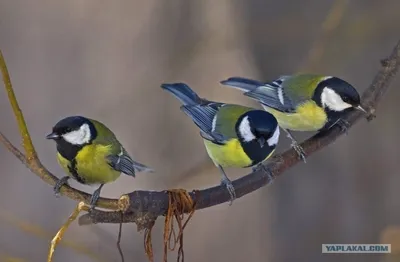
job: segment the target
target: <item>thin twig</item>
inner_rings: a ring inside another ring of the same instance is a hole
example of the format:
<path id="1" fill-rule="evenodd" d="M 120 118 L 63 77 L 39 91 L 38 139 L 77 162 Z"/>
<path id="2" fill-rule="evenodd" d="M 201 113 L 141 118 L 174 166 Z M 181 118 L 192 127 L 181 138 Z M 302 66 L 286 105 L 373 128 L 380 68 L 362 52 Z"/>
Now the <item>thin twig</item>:
<path id="1" fill-rule="evenodd" d="M 0 131 L 0 142 L 2 142 L 5 147 L 13 154 L 24 164 L 28 167 L 27 159 L 26 158 L 24 154 L 9 141 Z"/>
<path id="2" fill-rule="evenodd" d="M 57 233 L 54 237 L 51 242 L 50 249 L 49 249 L 47 262 L 52 262 L 55 249 L 59 242 L 62 240 L 63 236 L 70 225 L 73 221 L 75 221 L 79 214 L 83 211 L 87 211 L 89 210 L 89 206 L 88 206 L 83 202 L 79 202 L 78 204 L 72 213 L 67 220 L 61 227 Z"/>
<path id="3" fill-rule="evenodd" d="M 11 81 L 5 61 L 2 53 L 0 49 L 0 65 L 2 73 L 3 80 L 8 97 L 17 122 L 21 137 L 23 142 L 23 146 L 25 150 L 26 157 L 28 162 L 39 162 L 38 158 L 29 133 L 24 117 L 16 99 L 14 91 L 12 87 Z"/>
<path id="4" fill-rule="evenodd" d="M 2 53 L 0 49 L 0 68 L 2 75 L 5 89 L 8 95 L 11 107 L 17 122 L 19 131 L 23 142 L 24 154 L 14 146 L 12 144 L 4 135 L 0 133 L 0 142 L 4 144 L 7 149 L 11 152 L 34 173 L 39 176 L 42 180 L 51 185 L 54 186 L 58 179 L 42 165 L 37 155 L 30 136 L 23 114 L 20 108 L 13 89 L 7 67 Z M 65 184 L 61 189 L 60 193 L 68 197 L 77 201 L 84 201 L 85 203 L 89 203 L 91 195 L 73 188 Z M 96 205 L 107 209 L 118 210 L 118 200 L 112 199 L 100 198 Z"/>
<path id="5" fill-rule="evenodd" d="M 30 219 L 26 217 L 22 218 L 8 211 L 2 206 L 0 214 L 0 223 L 5 224 L 10 227 L 12 226 L 25 233 L 33 236 L 37 239 L 43 239 L 46 241 L 54 236 L 54 231 L 53 233 L 46 230 L 40 226 L 28 221 Z M 92 261 L 104 262 L 107 261 L 102 253 L 95 250 L 93 250 L 86 245 L 87 243 L 68 240 L 65 239 L 58 244 L 62 246 L 70 249 L 87 257 Z"/>
<path id="6" fill-rule="evenodd" d="M 123 212 L 120 212 L 121 216 L 120 218 L 119 229 L 117 243 L 117 248 L 119 252 L 121 259 L 122 262 L 124 262 L 125 261 L 123 252 L 121 246 L 122 230 L 123 220 L 123 216 L 124 216 Z"/>

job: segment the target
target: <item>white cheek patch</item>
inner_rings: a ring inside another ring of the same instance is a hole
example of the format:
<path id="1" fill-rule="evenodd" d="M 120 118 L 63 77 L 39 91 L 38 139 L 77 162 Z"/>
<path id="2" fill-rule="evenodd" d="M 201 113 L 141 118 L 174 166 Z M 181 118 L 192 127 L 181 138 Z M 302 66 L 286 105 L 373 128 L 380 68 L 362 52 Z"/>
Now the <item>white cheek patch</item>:
<path id="1" fill-rule="evenodd" d="M 324 108 L 327 107 L 331 110 L 336 111 L 342 111 L 348 108 L 352 107 L 353 106 L 343 101 L 341 97 L 332 89 L 327 87 L 325 87 L 321 95 L 321 102 Z"/>
<path id="2" fill-rule="evenodd" d="M 268 139 L 267 142 L 269 146 L 273 146 L 277 145 L 279 140 L 280 132 L 279 125 L 274 132 L 274 133 L 271 138 Z"/>
<path id="3" fill-rule="evenodd" d="M 245 116 L 241 122 L 239 126 L 239 132 L 244 141 L 244 142 L 248 142 L 252 141 L 256 139 L 256 136 L 252 133 L 248 116 Z"/>
<path id="4" fill-rule="evenodd" d="M 88 124 L 84 124 L 77 130 L 75 130 L 70 132 L 63 135 L 64 140 L 71 144 L 76 145 L 82 145 L 87 143 L 90 141 L 91 137 L 90 126 L 89 128 Z"/>

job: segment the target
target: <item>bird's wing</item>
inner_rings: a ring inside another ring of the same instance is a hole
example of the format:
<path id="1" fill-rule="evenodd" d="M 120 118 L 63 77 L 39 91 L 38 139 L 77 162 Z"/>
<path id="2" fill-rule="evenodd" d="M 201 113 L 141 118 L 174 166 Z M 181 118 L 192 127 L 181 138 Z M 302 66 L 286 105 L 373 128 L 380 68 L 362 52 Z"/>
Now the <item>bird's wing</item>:
<path id="1" fill-rule="evenodd" d="M 223 135 L 219 133 L 214 131 L 215 127 L 215 122 L 214 120 L 221 106 L 225 105 L 221 103 L 207 102 L 209 103 L 205 103 L 196 105 L 189 105 L 181 106 L 181 110 L 193 120 L 196 125 L 200 128 L 200 133 L 203 138 L 212 142 L 220 144 L 224 144 L 227 139 Z"/>
<path id="2" fill-rule="evenodd" d="M 134 177 L 135 175 L 135 171 L 143 172 L 153 172 L 152 169 L 144 165 L 133 160 L 126 150 L 122 147 L 120 143 L 112 131 L 105 126 L 105 125 L 98 121 L 91 119 L 95 126 L 99 134 L 104 134 L 95 138 L 94 143 L 110 146 L 110 153 L 107 157 L 110 166 L 115 170 Z"/>
<path id="3" fill-rule="evenodd" d="M 296 111 L 297 106 L 312 98 L 315 88 L 324 76 L 307 74 L 299 74 L 292 76 L 281 76 L 277 79 L 271 82 L 264 83 L 254 80 L 238 77 L 231 78 L 223 82 L 226 84 L 241 88 L 248 91 L 243 94 L 247 96 L 259 101 L 262 104 L 266 106 L 282 112 L 292 113 Z"/>
<path id="4" fill-rule="evenodd" d="M 135 171 L 143 172 L 155 172 L 150 168 L 140 163 L 133 160 L 122 146 L 119 154 L 117 154 L 109 155 L 107 158 L 111 167 L 116 170 L 125 174 L 128 175 L 135 177 Z"/>
<path id="5" fill-rule="evenodd" d="M 239 105 L 230 104 L 226 104 L 220 108 L 216 117 L 214 121 L 215 123 L 214 127 L 214 131 L 224 135 L 224 137 L 229 139 L 238 137 L 236 127 L 238 121 L 242 115 L 249 111 L 254 110 L 251 108 Z"/>
<path id="6" fill-rule="evenodd" d="M 259 86 L 253 90 L 243 93 L 247 96 L 257 100 L 262 104 L 268 107 L 270 107 L 282 112 L 294 112 L 296 107 L 296 103 L 294 102 L 292 98 L 287 95 L 283 84 L 284 80 L 280 78 L 272 82 L 266 83 Z"/>
<path id="7" fill-rule="evenodd" d="M 221 84 L 245 91 L 243 94 L 254 99 L 258 101 L 265 106 L 275 109 L 282 112 L 291 112 L 295 110 L 294 104 L 292 100 L 286 93 L 283 86 L 283 83 L 287 77 L 283 75 L 282 77 L 272 82 L 264 83 L 260 81 L 242 77 L 231 77 L 226 80 L 222 81 L 221 80 Z"/>
<path id="8" fill-rule="evenodd" d="M 297 107 L 298 105 L 303 103 L 308 100 L 312 99 L 314 92 L 316 88 L 320 82 L 326 79 L 326 76 L 321 75 L 309 74 L 299 74 L 291 76 L 281 76 L 278 80 L 280 80 L 285 94 L 289 97 L 292 102 L 293 106 Z"/>

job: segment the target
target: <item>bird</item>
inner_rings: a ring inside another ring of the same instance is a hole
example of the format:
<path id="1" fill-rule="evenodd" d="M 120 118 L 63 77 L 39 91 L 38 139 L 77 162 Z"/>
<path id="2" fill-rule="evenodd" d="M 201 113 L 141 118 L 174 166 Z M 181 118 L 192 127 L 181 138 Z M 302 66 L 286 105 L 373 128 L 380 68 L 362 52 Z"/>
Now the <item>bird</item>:
<path id="1" fill-rule="evenodd" d="M 272 173 L 261 164 L 270 157 L 275 150 L 279 140 L 280 133 L 278 123 L 273 115 L 263 110 L 257 110 L 252 108 L 239 105 L 211 101 L 201 98 L 185 83 L 163 83 L 160 88 L 168 91 L 174 95 L 182 104 L 180 108 L 186 115 L 190 117 L 200 130 L 200 135 L 203 139 L 206 150 L 209 156 L 221 174 L 221 184 L 226 187 L 230 195 L 230 206 L 236 198 L 236 193 L 231 181 L 225 173 L 224 168 L 229 167 L 235 167 L 239 168 L 254 167 L 252 169 L 263 168 L 272 180 Z"/>
<path id="2" fill-rule="evenodd" d="M 55 194 L 58 195 L 62 186 L 67 183 L 71 177 L 81 184 L 88 185 L 99 185 L 92 195 L 90 202 L 90 208 L 93 209 L 99 199 L 101 190 L 104 184 L 112 182 L 119 178 L 121 173 L 134 177 L 137 171 L 150 172 L 154 172 L 154 169 L 133 160 L 118 140 L 113 132 L 102 123 L 98 121 L 81 116 L 69 116 L 57 122 L 52 129 L 52 132 L 45 137 L 56 142 L 57 154 L 57 159 L 59 164 L 67 175 L 57 181 L 54 187 Z"/>
<path id="3" fill-rule="evenodd" d="M 361 105 L 360 96 L 356 89 L 349 83 L 339 77 L 314 74 L 296 74 L 294 75 L 283 75 L 271 82 L 263 82 L 242 77 L 231 77 L 220 82 L 222 85 L 235 88 L 244 91 L 244 95 L 256 100 L 260 103 L 264 109 L 272 114 L 276 117 L 280 127 L 285 131 L 288 137 L 292 142 L 291 146 L 295 149 L 301 159 L 306 163 L 306 157 L 304 151 L 290 131 L 321 131 L 330 129 L 333 125 L 339 125 L 345 132 L 350 124 L 342 118 L 348 111 L 359 110 L 366 114 L 368 113 Z"/>

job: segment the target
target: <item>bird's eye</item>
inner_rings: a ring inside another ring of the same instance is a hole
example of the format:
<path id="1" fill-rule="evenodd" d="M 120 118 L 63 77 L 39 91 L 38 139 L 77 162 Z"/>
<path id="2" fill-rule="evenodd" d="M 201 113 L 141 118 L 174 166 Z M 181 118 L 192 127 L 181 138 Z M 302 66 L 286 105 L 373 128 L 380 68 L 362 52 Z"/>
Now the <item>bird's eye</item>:
<path id="1" fill-rule="evenodd" d="M 69 127 L 68 127 L 64 130 L 68 133 L 72 131 L 73 130 Z"/>

